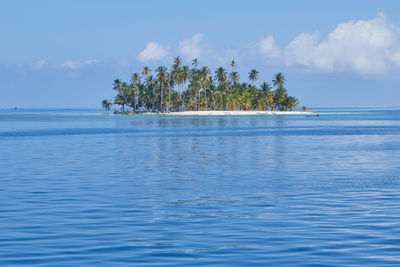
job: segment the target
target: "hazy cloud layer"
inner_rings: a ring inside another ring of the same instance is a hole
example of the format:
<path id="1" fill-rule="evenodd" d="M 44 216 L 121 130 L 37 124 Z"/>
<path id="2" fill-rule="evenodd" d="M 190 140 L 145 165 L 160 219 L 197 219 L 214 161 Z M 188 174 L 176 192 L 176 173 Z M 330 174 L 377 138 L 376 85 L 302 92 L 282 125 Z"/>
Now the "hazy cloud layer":
<path id="1" fill-rule="evenodd" d="M 81 67 L 95 64 L 99 63 L 99 61 L 95 59 L 88 59 L 90 60 L 82 61 L 76 61 L 68 60 L 61 64 L 61 67 L 67 68 L 73 70 L 75 70 L 81 68 Z"/>
<path id="2" fill-rule="evenodd" d="M 37 71 L 43 68 L 47 63 L 45 60 L 40 60 L 36 62 L 31 65 L 32 69 L 36 71 Z"/>

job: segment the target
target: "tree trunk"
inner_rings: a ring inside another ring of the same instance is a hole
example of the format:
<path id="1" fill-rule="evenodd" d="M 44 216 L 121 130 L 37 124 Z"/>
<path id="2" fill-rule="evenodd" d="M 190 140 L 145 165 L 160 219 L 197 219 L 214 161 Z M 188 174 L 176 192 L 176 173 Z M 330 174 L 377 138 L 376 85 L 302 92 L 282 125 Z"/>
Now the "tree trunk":
<path id="1" fill-rule="evenodd" d="M 160 98 L 161 96 L 160 102 L 161 110 L 163 113 L 163 84 L 161 81 L 161 91 Z"/>
<path id="2" fill-rule="evenodd" d="M 207 93 L 205 88 L 203 88 L 205 92 L 205 109 L 207 112 L 207 101 L 208 103 L 207 98 Z"/>

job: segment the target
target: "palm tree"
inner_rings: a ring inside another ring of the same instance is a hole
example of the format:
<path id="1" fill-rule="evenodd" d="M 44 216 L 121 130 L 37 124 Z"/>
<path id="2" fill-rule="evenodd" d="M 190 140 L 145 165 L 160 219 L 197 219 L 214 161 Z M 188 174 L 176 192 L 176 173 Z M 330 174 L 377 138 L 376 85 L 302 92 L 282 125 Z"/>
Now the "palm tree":
<path id="1" fill-rule="evenodd" d="M 104 99 L 102 102 L 102 106 L 108 113 L 110 110 L 111 105 L 112 107 L 112 100 L 110 100 Z"/>
<path id="2" fill-rule="evenodd" d="M 185 65 L 185 66 L 182 67 L 182 79 L 185 85 L 187 83 L 190 78 L 190 71 L 189 67 Z"/>
<path id="3" fill-rule="evenodd" d="M 167 79 L 168 81 L 168 108 L 170 111 L 171 105 L 171 88 L 175 87 L 176 82 L 175 80 L 175 76 L 173 72 L 173 69 L 168 75 Z"/>
<path id="4" fill-rule="evenodd" d="M 182 60 L 179 56 L 175 58 L 174 59 L 174 64 L 178 69 L 182 64 Z"/>
<path id="5" fill-rule="evenodd" d="M 240 78 L 239 74 L 238 73 L 233 71 L 234 72 L 231 72 L 229 76 L 231 81 L 233 85 L 236 85 L 238 82 Z"/>
<path id="6" fill-rule="evenodd" d="M 199 64 L 199 62 L 197 58 L 194 58 L 192 61 L 192 65 L 193 65 L 196 70 L 197 68 L 197 67 Z"/>
<path id="7" fill-rule="evenodd" d="M 258 81 L 259 73 L 257 70 L 253 69 L 249 72 L 249 79 L 254 85 L 254 83 L 257 79 Z"/>
<path id="8" fill-rule="evenodd" d="M 117 91 L 117 95 L 115 98 L 115 103 L 119 105 L 121 105 L 123 113 L 125 110 L 125 105 L 128 104 L 128 96 L 129 92 L 128 85 L 126 82 L 122 82 L 118 79 L 117 78 L 114 82 L 113 90 Z"/>
<path id="9" fill-rule="evenodd" d="M 184 101 L 182 97 L 183 91 L 185 90 L 186 92 L 187 88 L 187 84 L 190 78 L 190 70 L 188 66 L 183 66 L 181 72 L 181 82 L 182 84 L 185 88 L 182 89 L 181 97 L 182 103 L 182 109 L 184 109 Z"/>
<path id="10" fill-rule="evenodd" d="M 139 73 L 133 73 L 131 76 L 131 81 L 133 84 L 137 84 L 136 85 L 141 83 L 140 77 Z"/>
<path id="11" fill-rule="evenodd" d="M 249 91 L 249 87 L 247 87 L 245 91 L 243 93 L 241 99 L 243 106 L 245 110 L 248 110 L 252 108 L 253 97 L 250 90 Z"/>
<path id="12" fill-rule="evenodd" d="M 237 66 L 237 62 L 236 64 L 235 60 L 232 60 L 230 64 L 230 65 L 232 68 L 232 72 L 234 72 L 234 68 Z"/>
<path id="13" fill-rule="evenodd" d="M 285 79 L 284 73 L 283 75 L 280 71 L 279 73 L 275 74 L 273 79 L 272 82 L 274 86 L 276 86 L 281 89 L 282 88 L 284 88 L 286 81 L 286 77 Z"/>
<path id="14" fill-rule="evenodd" d="M 182 74 L 182 69 L 175 64 L 173 65 L 173 69 L 171 72 L 172 77 L 173 75 L 173 80 L 177 86 L 177 90 L 179 97 L 181 103 L 182 101 L 183 83 Z"/>
<path id="15" fill-rule="evenodd" d="M 205 95 L 205 107 L 207 111 L 207 94 L 206 85 L 208 77 L 211 73 L 211 71 L 207 68 L 209 67 L 202 67 L 200 70 L 200 75 L 201 87 L 203 88 Z"/>
<path id="16" fill-rule="evenodd" d="M 115 96 L 114 103 L 114 104 L 121 105 L 121 111 L 124 112 L 124 100 L 120 94 L 118 94 Z"/>
<path id="17" fill-rule="evenodd" d="M 268 83 L 264 82 L 263 83 L 262 85 L 261 83 L 261 90 L 266 92 L 270 92 L 270 91 L 272 88 Z"/>
<path id="18" fill-rule="evenodd" d="M 145 66 L 142 71 L 142 77 L 150 78 L 148 77 L 151 75 L 151 71 L 149 67 Z"/>
<path id="19" fill-rule="evenodd" d="M 199 94 L 200 96 L 201 81 L 199 75 L 193 75 L 190 82 L 190 87 L 192 90 L 191 89 L 189 93 L 192 92 L 192 94 L 194 97 L 194 101 L 191 102 L 196 105 L 196 110 L 199 110 L 199 105 L 200 99 Z"/>
<path id="20" fill-rule="evenodd" d="M 219 67 L 215 72 L 216 77 L 219 83 L 223 85 L 224 85 L 226 81 L 226 77 L 227 73 L 223 67 Z"/>
<path id="21" fill-rule="evenodd" d="M 161 111 L 163 111 L 163 96 L 164 86 L 167 80 L 168 75 L 167 70 L 168 69 L 164 66 L 159 66 L 156 71 L 157 73 L 157 78 L 160 84 L 160 92 L 161 90 L 160 99 Z"/>
<path id="22" fill-rule="evenodd" d="M 129 110 L 128 105 L 131 102 L 130 99 L 131 94 L 129 85 L 125 82 L 122 82 L 121 85 L 121 96 L 123 101 L 123 105 L 125 105 L 127 106 L 127 110 L 128 108 Z"/>
<path id="23" fill-rule="evenodd" d="M 119 79 L 115 79 L 117 80 L 114 80 L 113 86 L 113 90 L 117 91 L 119 94 L 121 90 L 121 81 Z"/>
<path id="24" fill-rule="evenodd" d="M 274 100 L 273 100 L 275 108 L 279 110 L 284 110 L 285 102 L 288 95 L 285 89 L 279 87 L 275 90 L 274 95 Z"/>
<path id="25" fill-rule="evenodd" d="M 291 110 L 299 105 L 298 99 L 296 99 L 296 98 L 292 96 L 287 96 L 289 97 L 286 97 L 284 104 L 284 108 L 285 110 L 289 109 L 291 112 Z"/>

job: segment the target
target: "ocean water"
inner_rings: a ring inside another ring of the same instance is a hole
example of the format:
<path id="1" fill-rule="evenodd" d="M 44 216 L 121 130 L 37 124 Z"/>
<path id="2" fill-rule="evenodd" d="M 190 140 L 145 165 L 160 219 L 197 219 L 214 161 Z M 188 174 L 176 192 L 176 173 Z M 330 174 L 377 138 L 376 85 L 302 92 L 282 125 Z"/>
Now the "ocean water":
<path id="1" fill-rule="evenodd" d="M 267 266 L 276 265 L 297 266 L 320 265 L 391 266 L 400 265 L 400 109 L 319 109 L 320 117 L 290 116 L 239 116 L 191 117 L 145 115 L 103 115 L 100 110 L 0 110 L 0 266 L 26 265 L 43 266 L 219 266 Z"/>

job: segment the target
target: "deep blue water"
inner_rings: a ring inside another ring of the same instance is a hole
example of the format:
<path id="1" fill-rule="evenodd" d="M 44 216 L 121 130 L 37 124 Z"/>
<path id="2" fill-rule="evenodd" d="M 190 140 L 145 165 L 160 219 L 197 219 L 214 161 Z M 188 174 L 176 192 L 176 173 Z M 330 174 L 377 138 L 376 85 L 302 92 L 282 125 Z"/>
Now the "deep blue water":
<path id="1" fill-rule="evenodd" d="M 0 110 L 0 266 L 18 265 L 71 266 L 93 265 L 102 266 L 130 265 L 169 266 L 223 265 L 230 266 L 258 265 L 323 266 L 341 265 L 400 266 L 400 109 L 320 109 L 320 118 L 308 118 L 304 116 L 243 116 L 191 117 L 144 115 L 103 115 L 97 110 Z"/>

